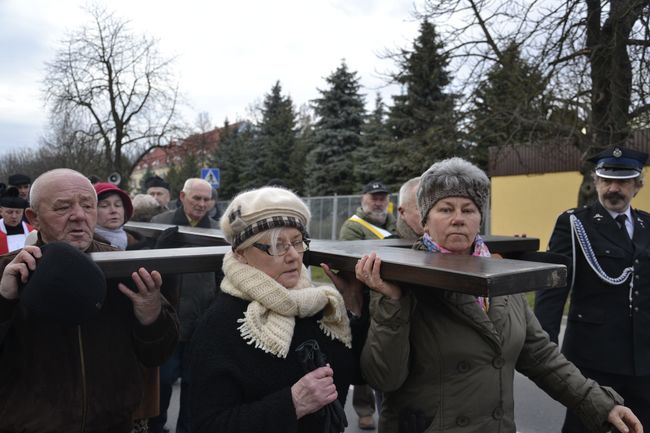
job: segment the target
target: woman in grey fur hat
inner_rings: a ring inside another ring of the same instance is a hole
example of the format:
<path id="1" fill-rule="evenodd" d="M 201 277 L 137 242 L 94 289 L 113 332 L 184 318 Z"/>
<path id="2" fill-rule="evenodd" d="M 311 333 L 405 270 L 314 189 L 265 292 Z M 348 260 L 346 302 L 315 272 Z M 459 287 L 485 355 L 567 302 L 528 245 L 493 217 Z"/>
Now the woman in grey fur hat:
<path id="1" fill-rule="evenodd" d="M 356 266 L 356 277 L 372 289 L 370 306 L 371 324 L 361 358 L 363 376 L 373 388 L 384 391 L 384 400 L 380 416 L 379 431 L 404 433 L 441 432 L 466 433 L 492 432 L 515 433 L 513 387 L 515 369 L 527 376 L 552 397 L 575 411 L 594 432 L 605 432 L 614 427 L 623 432 L 643 432 L 642 427 L 634 414 L 622 405 L 622 400 L 616 392 L 584 377 L 559 351 L 557 345 L 551 343 L 530 309 L 523 294 L 484 298 L 450 291 L 401 286 L 380 279 L 381 259 L 373 253 L 360 259 Z M 425 233 L 413 248 L 434 253 L 489 257 L 490 253 L 478 232 L 489 195 L 490 182 L 483 170 L 460 158 L 451 158 L 433 164 L 422 176 L 417 193 L 418 205 Z"/>

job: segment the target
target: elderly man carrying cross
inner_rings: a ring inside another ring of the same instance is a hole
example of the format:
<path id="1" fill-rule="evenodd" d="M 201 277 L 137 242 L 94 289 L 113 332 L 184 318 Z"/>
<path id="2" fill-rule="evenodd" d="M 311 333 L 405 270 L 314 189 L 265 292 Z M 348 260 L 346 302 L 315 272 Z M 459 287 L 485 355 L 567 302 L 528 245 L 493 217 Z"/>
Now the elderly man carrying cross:
<path id="1" fill-rule="evenodd" d="M 158 366 L 172 353 L 179 335 L 176 314 L 160 294 L 161 276 L 157 271 L 150 272 L 142 268 L 132 274 L 132 282 L 106 281 L 97 267 L 97 274 L 87 268 L 95 265 L 82 253 L 114 250 L 110 246 L 94 241 L 93 234 L 97 216 L 97 197 L 89 180 L 77 171 L 59 168 L 41 175 L 31 187 L 31 207 L 26 210 L 28 217 L 38 232 L 38 244 L 3 257 L 0 268 L 0 432 L 59 432 L 72 431 L 126 433 L 131 432 L 133 412 L 143 395 L 142 366 Z M 93 314 L 78 314 L 77 306 L 82 299 L 95 292 L 104 281 L 105 294 Z M 73 273 L 61 274 L 58 268 L 69 266 L 69 260 L 58 258 L 62 252 L 80 263 Z M 60 304 L 58 308 L 48 312 L 49 304 Z M 69 297 L 62 303 L 60 298 L 63 294 Z"/>

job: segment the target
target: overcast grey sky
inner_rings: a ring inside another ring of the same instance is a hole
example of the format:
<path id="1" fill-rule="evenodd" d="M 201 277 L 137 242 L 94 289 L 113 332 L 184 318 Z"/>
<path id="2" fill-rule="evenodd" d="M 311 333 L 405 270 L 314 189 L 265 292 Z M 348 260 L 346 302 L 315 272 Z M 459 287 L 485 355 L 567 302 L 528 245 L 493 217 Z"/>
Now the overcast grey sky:
<path id="1" fill-rule="evenodd" d="M 284 93 L 290 95 L 297 107 L 318 96 L 317 88 L 326 88 L 324 79 L 345 59 L 350 69 L 358 72 L 369 107 L 373 105 L 375 91 L 382 91 L 386 103 L 397 88 L 381 89 L 386 84 L 382 74 L 394 68 L 391 61 L 378 57 L 384 50 L 410 46 L 420 25 L 411 17 L 413 2 L 394 0 L 249 0 L 230 1 L 186 0 L 182 2 L 163 0 L 112 0 L 106 3 L 118 16 L 130 20 L 132 30 L 158 38 L 162 55 L 177 57 L 174 67 L 179 79 L 180 88 L 190 106 L 184 113 L 187 123 L 193 123 L 198 112 L 207 112 L 215 126 L 221 125 L 226 117 L 232 121 L 246 117 L 248 106 L 258 101 L 269 91 L 276 80 L 280 80 Z M 52 60 L 66 33 L 80 27 L 88 18 L 82 7 L 88 3 L 82 0 L 0 0 L 0 155 L 19 148 L 36 146 L 46 124 L 47 116 L 40 91 L 45 62 Z"/>

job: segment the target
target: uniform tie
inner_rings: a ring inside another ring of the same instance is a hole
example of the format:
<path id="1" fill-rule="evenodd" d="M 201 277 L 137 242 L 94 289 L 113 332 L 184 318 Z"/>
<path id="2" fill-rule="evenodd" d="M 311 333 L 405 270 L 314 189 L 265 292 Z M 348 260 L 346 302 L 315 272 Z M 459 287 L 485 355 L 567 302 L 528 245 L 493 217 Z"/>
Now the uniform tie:
<path id="1" fill-rule="evenodd" d="M 629 233 L 626 226 L 627 215 L 625 214 L 619 214 L 615 219 L 619 226 L 626 240 L 630 241 Z"/>

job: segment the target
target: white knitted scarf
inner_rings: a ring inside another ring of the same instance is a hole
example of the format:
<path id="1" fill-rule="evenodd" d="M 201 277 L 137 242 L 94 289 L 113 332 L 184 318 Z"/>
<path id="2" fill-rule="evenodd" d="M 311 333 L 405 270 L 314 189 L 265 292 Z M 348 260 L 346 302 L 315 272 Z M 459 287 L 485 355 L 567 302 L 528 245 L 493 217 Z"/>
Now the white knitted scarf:
<path id="1" fill-rule="evenodd" d="M 281 358 L 286 358 L 292 341 L 295 324 L 295 317 L 310 317 L 323 310 L 323 316 L 319 323 L 321 329 L 328 337 L 341 341 L 346 347 L 351 348 L 351 334 L 348 317 L 342 296 L 336 289 L 327 286 L 313 287 L 308 277 L 306 267 L 302 267 L 299 281 L 295 288 L 287 289 L 263 272 L 249 265 L 239 262 L 231 251 L 224 256 L 223 263 L 224 278 L 220 288 L 226 293 L 249 302 L 243 318 L 238 320 L 240 333 L 243 339 L 255 347 Z"/>

